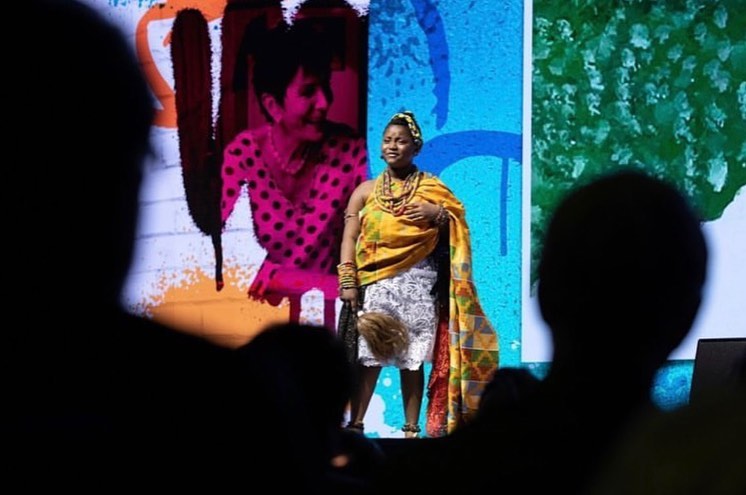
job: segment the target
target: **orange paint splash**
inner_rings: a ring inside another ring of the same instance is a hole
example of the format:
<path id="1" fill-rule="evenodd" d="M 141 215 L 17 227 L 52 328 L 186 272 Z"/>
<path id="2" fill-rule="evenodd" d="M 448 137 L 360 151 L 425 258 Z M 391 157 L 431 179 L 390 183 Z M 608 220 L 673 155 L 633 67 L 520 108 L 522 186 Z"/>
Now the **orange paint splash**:
<path id="1" fill-rule="evenodd" d="M 200 336 L 220 345 L 228 347 L 237 347 L 249 341 L 270 324 L 289 321 L 288 303 L 284 301 L 277 307 L 250 299 L 245 290 L 228 281 L 222 291 L 216 292 L 214 277 L 199 270 L 184 270 L 186 283 L 175 287 L 172 281 L 161 282 L 166 289 L 158 301 L 145 309 L 155 320 L 188 333 Z M 239 280 L 236 269 L 225 269 L 226 281 Z"/>

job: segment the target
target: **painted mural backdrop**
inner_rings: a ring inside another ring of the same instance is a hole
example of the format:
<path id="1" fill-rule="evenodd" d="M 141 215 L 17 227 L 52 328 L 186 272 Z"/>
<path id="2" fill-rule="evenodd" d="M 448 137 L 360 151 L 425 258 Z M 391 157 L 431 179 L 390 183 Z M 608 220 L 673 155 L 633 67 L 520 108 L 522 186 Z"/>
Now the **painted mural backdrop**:
<path id="1" fill-rule="evenodd" d="M 698 337 L 733 337 L 746 335 L 746 325 L 741 315 L 746 246 L 746 74 L 746 3 L 739 0 L 639 1 L 575 1 L 571 9 L 561 0 L 540 0 L 533 3 L 532 88 L 532 192 L 531 253 L 531 267 L 529 287 L 533 287 L 537 257 L 546 223 L 558 201 L 568 190 L 602 172 L 619 167 L 643 168 L 672 182 L 686 194 L 702 214 L 712 253 L 708 289 L 696 328 L 673 357 L 676 361 L 660 375 L 658 392 L 664 403 L 686 401 L 696 341 Z M 547 347 L 535 334 L 524 339 L 523 358 L 529 361 L 547 359 Z"/>
<path id="2" fill-rule="evenodd" d="M 535 321 L 525 318 L 524 309 L 530 305 L 531 250 L 527 238 L 540 239 L 548 214 L 564 190 L 598 172 L 598 164 L 652 167 L 662 175 L 676 179 L 708 213 L 707 229 L 715 244 L 713 292 L 737 294 L 743 266 L 729 261 L 745 252 L 744 173 L 744 121 L 746 114 L 744 40 L 737 27 L 746 25 L 744 11 L 726 0 L 676 2 L 676 9 L 654 1 L 582 2 L 568 10 L 565 2 L 544 1 L 524 7 L 522 0 L 372 0 L 368 1 L 86 0 L 128 33 L 152 87 L 157 116 L 153 132 L 154 154 L 147 166 L 135 262 L 123 298 L 127 308 L 227 345 L 243 344 L 270 322 L 293 319 L 320 324 L 329 319 L 329 299 L 322 286 L 270 303 L 247 296 L 269 254 L 258 234 L 249 195 L 243 190 L 221 232 L 219 252 L 209 225 L 189 198 L 189 163 L 201 163 L 184 155 L 200 148 L 214 154 L 258 113 L 249 92 L 242 96 L 224 85 L 249 68 L 237 68 L 234 43 L 226 43 L 226 33 L 241 33 L 249 23 L 235 12 L 250 7 L 273 10 L 272 16 L 292 20 L 304 7 L 330 3 L 361 23 L 355 32 L 367 34 L 344 46 L 365 48 L 358 63 L 334 74 L 354 91 L 337 91 L 330 115 L 355 127 L 367 140 L 367 173 L 371 178 L 384 170 L 378 149 L 383 126 L 394 111 L 414 110 L 422 124 L 425 144 L 417 165 L 439 175 L 465 203 L 472 236 L 475 280 L 484 309 L 500 334 L 502 365 L 525 365 L 542 375 L 550 350 Z M 398 436 L 401 423 L 397 374 L 386 369 L 382 374 L 366 420 L 366 431 L 382 436 Z M 681 403 L 687 395 L 692 363 L 690 354 L 662 373 L 655 394 L 663 405 Z M 734 297 L 714 298 L 702 312 L 712 336 L 730 324 L 728 331 L 746 333 L 735 315 Z M 202 142 L 186 144 L 177 106 L 199 104 Z M 197 97 L 178 103 L 178 87 L 198 82 Z M 197 77 L 180 78 L 180 60 L 200 65 Z M 222 253 L 222 289 L 217 291 L 216 255 Z M 532 135 L 523 135 L 524 115 L 532 119 Z M 533 34 L 533 46 L 524 43 L 525 27 Z M 524 62 L 533 60 L 534 67 L 524 74 Z M 226 120 L 226 105 L 238 110 Z M 178 39 L 200 39 L 199 43 L 180 43 Z M 354 106 L 353 116 L 341 115 Z"/>

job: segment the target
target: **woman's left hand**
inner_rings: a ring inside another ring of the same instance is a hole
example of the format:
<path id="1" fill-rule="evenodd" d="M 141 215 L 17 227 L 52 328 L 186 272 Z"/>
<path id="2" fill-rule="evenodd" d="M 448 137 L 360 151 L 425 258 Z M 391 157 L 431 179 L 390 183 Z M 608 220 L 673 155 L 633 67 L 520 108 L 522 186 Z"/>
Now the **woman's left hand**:
<path id="1" fill-rule="evenodd" d="M 440 210 L 439 206 L 435 204 L 427 202 L 412 202 L 414 203 L 409 203 L 405 206 L 404 215 L 410 220 L 419 225 L 428 225 L 433 223 Z"/>

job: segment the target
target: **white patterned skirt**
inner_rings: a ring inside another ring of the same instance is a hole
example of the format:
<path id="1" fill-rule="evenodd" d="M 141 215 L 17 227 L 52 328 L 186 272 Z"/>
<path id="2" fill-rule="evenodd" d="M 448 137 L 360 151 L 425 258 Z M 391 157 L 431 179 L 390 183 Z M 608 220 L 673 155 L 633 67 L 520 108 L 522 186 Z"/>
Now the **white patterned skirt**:
<path id="1" fill-rule="evenodd" d="M 402 322 L 407 329 L 409 338 L 408 348 L 400 355 L 393 358 L 389 361 L 383 362 L 374 357 L 366 341 L 362 336 L 358 336 L 358 361 L 365 366 L 395 366 L 401 369 L 416 370 L 425 362 L 430 362 L 432 358 L 437 322 L 437 295 L 433 294 L 438 272 L 436 262 L 432 257 L 428 257 L 408 270 L 392 277 L 375 282 L 365 287 L 363 306 L 363 312 L 379 312 L 387 314 Z"/>

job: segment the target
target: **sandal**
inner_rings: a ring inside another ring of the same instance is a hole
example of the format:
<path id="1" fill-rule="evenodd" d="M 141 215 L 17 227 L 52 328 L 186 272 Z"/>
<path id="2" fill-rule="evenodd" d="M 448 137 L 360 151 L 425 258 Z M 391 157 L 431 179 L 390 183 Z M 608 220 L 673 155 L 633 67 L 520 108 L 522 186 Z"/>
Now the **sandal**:
<path id="1" fill-rule="evenodd" d="M 354 433 L 364 434 L 364 423 L 360 421 L 356 422 L 351 421 L 347 423 L 347 425 L 343 428 L 346 430 L 356 432 Z"/>
<path id="2" fill-rule="evenodd" d="M 419 434 L 421 430 L 419 424 L 407 423 L 402 426 L 401 431 L 405 432 L 405 438 L 419 438 Z"/>

